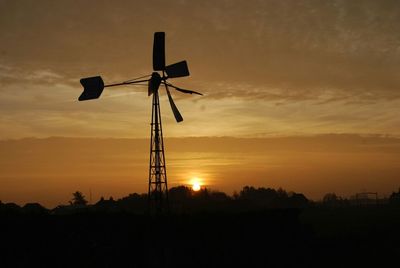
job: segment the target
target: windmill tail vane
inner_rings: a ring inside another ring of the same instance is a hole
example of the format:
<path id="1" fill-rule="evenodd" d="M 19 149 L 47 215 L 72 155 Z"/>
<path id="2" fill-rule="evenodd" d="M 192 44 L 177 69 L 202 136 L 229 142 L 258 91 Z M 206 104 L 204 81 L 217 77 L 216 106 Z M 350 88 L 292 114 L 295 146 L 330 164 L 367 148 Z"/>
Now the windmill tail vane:
<path id="1" fill-rule="evenodd" d="M 83 91 L 77 100 L 82 101 L 91 100 L 99 98 L 106 87 L 111 87 L 127 85 L 147 85 L 148 91 L 148 96 L 153 95 L 152 102 L 151 136 L 150 147 L 149 182 L 148 193 L 150 210 L 154 208 L 156 212 L 161 212 L 169 207 L 166 167 L 165 160 L 164 147 L 159 99 L 159 91 L 160 85 L 164 85 L 170 105 L 172 111 L 177 122 L 183 121 L 183 118 L 173 100 L 170 88 L 182 93 L 191 94 L 202 95 L 201 93 L 191 90 L 180 88 L 166 81 L 171 78 L 185 77 L 190 75 L 187 63 L 186 61 L 182 61 L 168 65 L 165 64 L 165 32 L 155 32 L 153 46 L 153 72 L 148 75 L 114 84 L 105 84 L 101 76 L 96 76 L 83 78 L 79 81 L 83 87 Z"/>

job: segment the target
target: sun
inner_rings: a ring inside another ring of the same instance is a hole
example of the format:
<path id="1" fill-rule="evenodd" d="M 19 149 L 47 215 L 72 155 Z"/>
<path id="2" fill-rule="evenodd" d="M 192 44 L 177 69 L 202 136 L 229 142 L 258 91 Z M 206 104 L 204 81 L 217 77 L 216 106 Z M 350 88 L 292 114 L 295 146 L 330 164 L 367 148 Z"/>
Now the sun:
<path id="1" fill-rule="evenodd" d="M 195 191 L 199 191 L 201 189 L 201 185 L 198 183 L 194 183 L 192 186 L 192 190 Z"/>
<path id="2" fill-rule="evenodd" d="M 201 184 L 198 178 L 194 178 L 191 180 L 192 190 L 195 191 L 199 191 L 201 188 Z"/>

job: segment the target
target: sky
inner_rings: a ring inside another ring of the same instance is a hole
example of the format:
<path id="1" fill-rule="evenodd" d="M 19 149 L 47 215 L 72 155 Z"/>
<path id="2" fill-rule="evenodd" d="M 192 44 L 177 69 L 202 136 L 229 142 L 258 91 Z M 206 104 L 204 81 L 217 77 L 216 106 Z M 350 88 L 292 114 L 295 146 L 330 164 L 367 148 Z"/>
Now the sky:
<path id="1" fill-rule="evenodd" d="M 28 200 L 22 195 L 51 204 L 66 202 L 68 191 L 55 187 L 38 193 L 39 177 L 52 177 L 59 182 L 63 168 L 54 173 L 51 165 L 43 164 L 35 175 L 9 171 L 10 166 L 29 167 L 28 163 L 4 156 L 6 151 L 12 155 L 22 145 L 29 148 L 38 142 L 44 142 L 43 153 L 47 147 L 48 137 L 83 138 L 116 142 L 121 139 L 137 141 L 149 139 L 151 107 L 146 88 L 129 86 L 105 90 L 100 99 L 86 102 L 76 101 L 82 90 L 78 80 L 83 77 L 101 75 L 106 83 L 119 82 L 152 73 L 151 61 L 153 32 L 165 30 L 167 64 L 187 59 L 191 76 L 170 80 L 175 85 L 202 92 L 204 96 L 188 96 L 172 91 L 176 103 L 185 120 L 177 125 L 169 106 L 165 92 L 161 91 L 161 105 L 165 137 L 183 141 L 188 137 L 207 137 L 203 144 L 208 150 L 206 155 L 193 151 L 182 151 L 177 141 L 167 151 L 182 153 L 168 160 L 170 180 L 176 183 L 189 180 L 196 172 L 212 187 L 229 192 L 251 182 L 261 186 L 285 187 L 291 190 L 307 192 L 316 199 L 328 190 L 322 163 L 306 164 L 313 171 L 308 185 L 292 182 L 293 172 L 290 168 L 299 159 L 291 158 L 301 146 L 305 161 L 306 147 L 283 139 L 305 142 L 302 138 L 326 143 L 327 151 L 320 151 L 319 159 L 332 159 L 330 175 L 351 178 L 351 187 L 338 178 L 332 189 L 343 195 L 362 190 L 389 192 L 398 188 L 400 179 L 393 177 L 399 166 L 396 149 L 385 151 L 386 157 L 381 157 L 380 145 L 371 147 L 367 154 L 353 149 L 364 138 L 369 137 L 379 144 L 395 148 L 400 134 L 400 31 L 400 2 L 387 0 L 339 1 L 267 1 L 263 0 L 197 1 L 44 1 L 10 1 L 0 0 L 0 138 L 3 147 L 0 166 L 0 200 Z M 337 135 L 353 137 L 347 162 L 377 167 L 380 186 L 367 179 L 371 171 L 366 168 L 355 171 L 335 163 L 343 160 L 342 155 L 335 154 L 331 143 L 346 145 Z M 232 156 L 226 152 L 213 151 L 217 142 L 223 146 L 232 146 L 244 150 L 237 157 L 245 164 L 240 171 L 230 173 L 237 176 L 232 183 L 225 181 L 231 171 L 222 164 Z M 136 172 L 147 173 L 146 165 L 136 169 L 132 166 L 124 173 L 127 181 L 132 180 L 131 191 L 145 191 L 146 177 L 139 182 Z M 246 139 L 281 144 L 275 151 L 254 152 L 245 147 Z M 215 153 L 221 166 L 194 171 L 196 159 L 211 157 Z M 284 167 L 278 177 L 268 168 L 267 159 L 275 159 Z M 126 193 L 126 184 L 116 181 L 110 194 L 120 196 Z M 100 183 L 94 173 L 87 173 L 83 179 L 88 181 L 87 185 Z M 9 177 L 18 177 L 26 187 L 25 192 L 20 191 Z M 62 139 L 56 145 L 61 154 L 68 140 Z M 46 199 L 41 197 L 51 192 L 65 197 Z M 61 161 L 74 161 L 79 156 L 70 154 Z M 233 137 L 239 139 L 238 145 L 220 137 Z M 148 155 L 132 153 L 132 157 L 147 159 Z M 194 138 L 192 146 L 199 146 Z M 277 152 L 288 152 L 285 157 Z M 360 164 L 361 159 L 370 159 Z"/>

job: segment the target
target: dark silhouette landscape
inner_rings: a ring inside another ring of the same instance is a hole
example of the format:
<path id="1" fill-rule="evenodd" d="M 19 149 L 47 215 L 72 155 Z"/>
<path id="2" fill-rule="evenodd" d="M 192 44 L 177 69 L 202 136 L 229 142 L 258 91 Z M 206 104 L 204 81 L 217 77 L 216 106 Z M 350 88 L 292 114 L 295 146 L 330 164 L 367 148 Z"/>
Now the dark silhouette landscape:
<path id="1" fill-rule="evenodd" d="M 221 267 L 232 266 L 255 267 L 337 267 L 371 265 L 380 267 L 397 259 L 399 253 L 400 229 L 400 191 L 392 193 L 389 198 L 375 202 L 358 202 L 354 200 L 341 198 L 332 193 L 326 194 L 321 202 L 310 201 L 302 193 L 287 193 L 284 189 L 256 188 L 248 186 L 231 196 L 204 188 L 196 192 L 184 185 L 169 189 L 170 212 L 162 215 L 147 214 L 147 195 L 134 193 L 120 199 L 102 198 L 94 204 L 88 204 L 84 195 L 78 191 L 72 194 L 70 204 L 48 209 L 36 203 L 29 203 L 21 207 L 12 203 L 0 203 L 1 256 L 3 267 L 49 266 L 64 267 L 175 267 L 179 266 L 198 267 Z"/>

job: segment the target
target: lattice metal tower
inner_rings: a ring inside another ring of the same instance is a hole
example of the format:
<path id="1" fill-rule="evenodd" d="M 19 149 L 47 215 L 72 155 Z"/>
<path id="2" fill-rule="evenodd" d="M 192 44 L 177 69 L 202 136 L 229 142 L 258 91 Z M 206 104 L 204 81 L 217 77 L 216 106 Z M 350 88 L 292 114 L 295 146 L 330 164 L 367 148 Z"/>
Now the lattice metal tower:
<path id="1" fill-rule="evenodd" d="M 161 213 L 169 210 L 168 189 L 166 168 L 164 147 L 162 125 L 159 101 L 158 89 L 153 95 L 152 106 L 151 136 L 150 145 L 150 153 L 149 176 L 148 194 L 149 208 L 158 213 Z"/>

